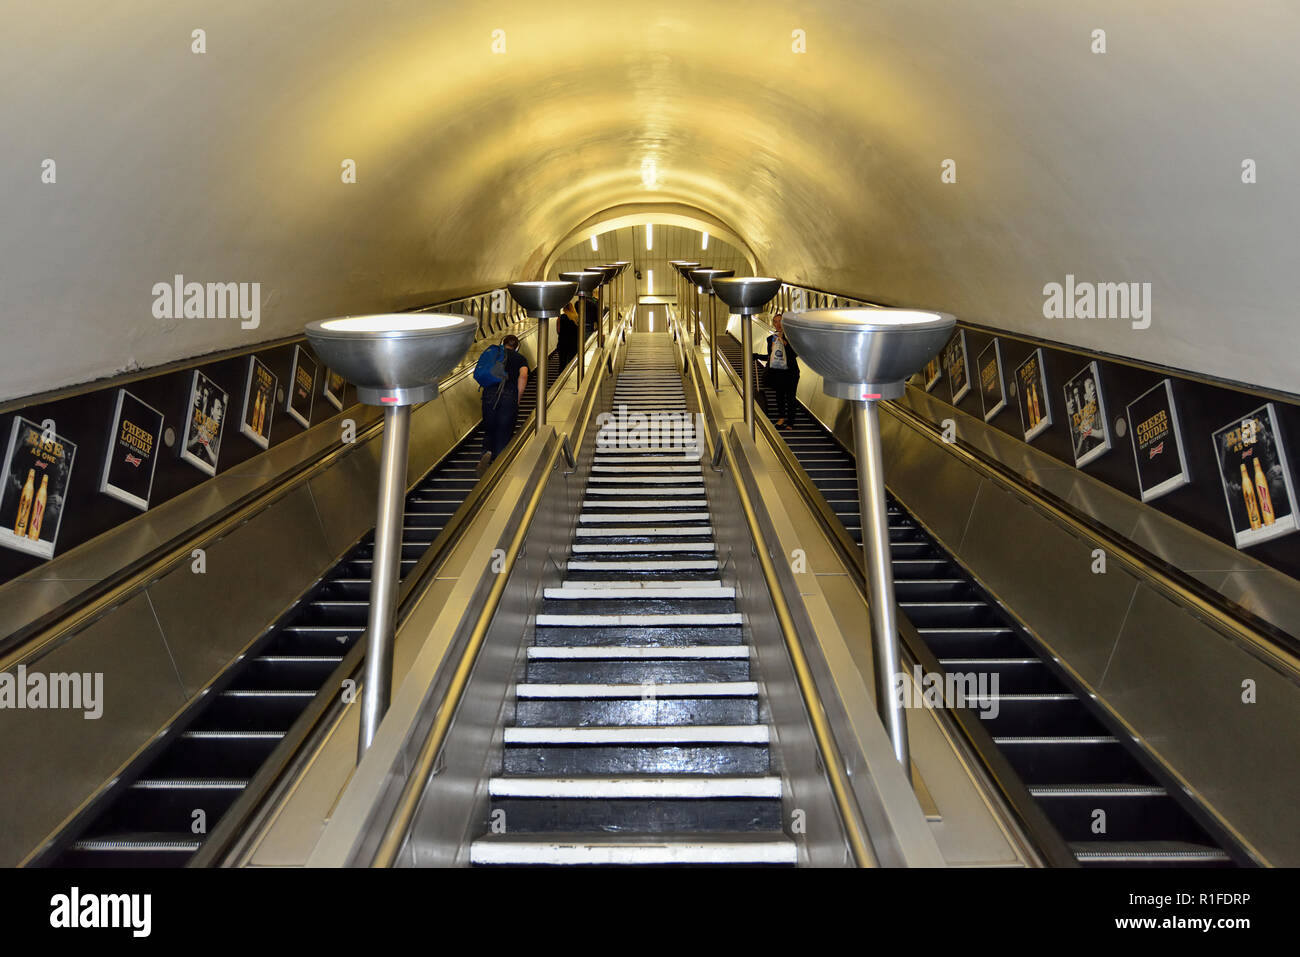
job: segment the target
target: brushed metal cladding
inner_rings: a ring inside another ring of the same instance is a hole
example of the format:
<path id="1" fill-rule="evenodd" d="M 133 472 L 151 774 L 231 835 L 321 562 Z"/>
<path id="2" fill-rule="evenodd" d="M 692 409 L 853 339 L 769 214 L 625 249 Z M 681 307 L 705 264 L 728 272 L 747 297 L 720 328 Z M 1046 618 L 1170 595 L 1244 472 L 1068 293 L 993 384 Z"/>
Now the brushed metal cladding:
<path id="1" fill-rule="evenodd" d="M 1100 691 L 1150 745 L 1167 760 L 1275 866 L 1300 866 L 1300 829 L 1297 825 L 1297 774 L 1300 767 L 1300 700 L 1293 678 L 1271 670 L 1246 651 L 1186 614 L 1144 585 L 1138 591 Z M 1243 682 L 1254 681 L 1257 696 L 1253 703 L 1243 703 Z"/>
<path id="2" fill-rule="evenodd" d="M 944 541 L 959 542 L 968 524 L 982 480 L 972 470 L 954 467 L 954 460 L 945 450 L 889 414 L 889 407 L 885 404 L 882 408 L 882 447 L 885 451 L 885 476 L 888 487 Z"/>
<path id="3" fill-rule="evenodd" d="M 327 548 L 335 555 L 339 555 L 361 535 L 374 526 L 376 512 L 381 443 L 376 436 L 327 469 L 312 477 L 307 484 L 318 515 Z"/>
<path id="4" fill-rule="evenodd" d="M 425 403 L 413 410 L 408 448 L 407 472 L 405 484 L 408 488 L 429 471 L 437 461 L 456 444 L 452 434 L 452 428 L 447 407 L 443 402 L 435 400 Z"/>
<path id="5" fill-rule="evenodd" d="M 184 703 L 186 697 L 146 596 L 140 595 L 121 605 L 114 614 L 84 629 L 75 641 L 64 644 L 41 659 L 34 669 L 44 674 L 72 672 L 102 674 L 102 717 L 88 721 L 80 710 L 5 710 L 0 737 L 0 767 L 4 767 L 4 787 L 0 789 L 0 867 L 13 867 L 122 764 Z"/>
<path id="6" fill-rule="evenodd" d="M 985 585 L 1087 681 L 1096 685 L 1104 672 L 1137 581 L 1114 562 L 1105 574 L 1093 574 L 1092 544 L 1079 539 L 1005 491 L 986 481 L 978 494 L 958 555 Z"/>
<path id="7" fill-rule="evenodd" d="M 0 588 L 0 635 L 9 635 L 73 597 L 78 588 L 57 580 L 14 580 Z"/>
<path id="8" fill-rule="evenodd" d="M 1290 624 L 1282 626 L 1293 634 L 1300 634 L 1300 592 L 1294 580 L 1271 568 L 1229 572 L 1218 587 L 1226 597 L 1266 620 Z"/>
<path id="9" fill-rule="evenodd" d="M 186 562 L 147 589 L 188 696 L 195 694 L 300 594 L 305 583 L 317 579 L 337 556 L 326 540 L 310 491 L 302 485 L 206 549 L 206 574 L 195 574 Z"/>

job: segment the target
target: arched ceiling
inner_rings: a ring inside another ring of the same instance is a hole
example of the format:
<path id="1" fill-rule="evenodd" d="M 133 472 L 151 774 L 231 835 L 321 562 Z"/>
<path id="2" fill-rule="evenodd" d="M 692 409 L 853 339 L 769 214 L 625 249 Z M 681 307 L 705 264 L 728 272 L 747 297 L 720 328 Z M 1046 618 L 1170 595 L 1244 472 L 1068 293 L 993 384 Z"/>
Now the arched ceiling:
<path id="1" fill-rule="evenodd" d="M 886 302 L 941 307 L 969 320 L 1279 388 L 1300 389 L 1292 317 L 1298 189 L 1295 184 L 1298 7 L 1286 0 L 1257 0 L 1246 9 L 1216 2 L 955 3 L 950 0 L 790 3 L 455 3 L 426 0 L 186 3 L 9 0 L 0 33 L 0 209 L 0 398 L 292 333 L 321 315 L 410 306 L 536 274 L 572 231 L 615 206 L 661 202 L 696 208 L 728 225 L 772 275 Z M 1082 280 L 1152 282 L 1152 327 L 1136 331 L 1125 321 L 1043 319 L 1043 286 L 1069 273 Z M 233 319 L 154 319 L 152 286 L 179 273 L 192 280 L 261 282 L 261 326 L 243 331 Z M 1242 159 L 1258 162 L 1258 184 L 1241 183 Z M 1090 52 L 1092 30 L 1106 29 L 1108 53 Z M 942 160 L 956 160 L 957 183 L 940 183 Z M 207 53 L 191 53 L 192 30 L 206 30 Z M 44 159 L 57 161 L 57 183 L 40 182 Z M 357 183 L 341 183 L 343 160 L 356 160 Z M 806 53 L 791 52 L 793 30 L 805 31 Z M 504 30 L 505 52 L 493 53 L 493 30 Z"/>

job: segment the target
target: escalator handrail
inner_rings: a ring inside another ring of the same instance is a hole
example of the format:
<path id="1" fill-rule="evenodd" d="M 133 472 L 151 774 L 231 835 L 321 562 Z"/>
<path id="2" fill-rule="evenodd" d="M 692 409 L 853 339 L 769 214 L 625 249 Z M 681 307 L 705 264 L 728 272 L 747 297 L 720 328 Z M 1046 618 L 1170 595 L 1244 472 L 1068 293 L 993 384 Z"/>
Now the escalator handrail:
<path id="1" fill-rule="evenodd" d="M 1001 799 L 1007 811 L 1044 862 L 1053 867 L 1078 867 L 1077 860 L 984 727 L 979 724 L 979 719 L 969 708 L 946 709 L 948 719 L 977 761 L 981 770 Z M 811 478 L 765 415 L 756 413 L 754 420 L 834 547 L 860 594 L 866 599 L 865 556 L 862 547 L 850 537 L 842 522 L 816 487 Z M 906 653 L 927 672 L 941 672 L 941 666 L 905 615 L 896 617 L 900 640 Z M 737 375 L 724 355 L 724 368 L 738 391 L 742 388 Z M 945 720 L 941 711 L 938 719 Z"/>
<path id="2" fill-rule="evenodd" d="M 1108 558 L 1118 558 L 1121 564 L 1165 597 L 1194 611 L 1195 616 L 1292 682 L 1300 685 L 1300 639 L 1259 617 L 1125 537 L 1096 522 L 1048 490 L 1038 486 L 958 439 L 944 442 L 940 429 L 913 411 L 888 402 L 887 411 L 1005 489 L 1023 499 L 1072 532 L 1105 548 Z"/>
<path id="3" fill-rule="evenodd" d="M 305 710 L 224 815 L 187 866 L 196 868 L 235 861 L 256 829 L 246 824 L 278 802 L 265 799 L 289 774 L 307 742 L 322 728 L 329 727 L 346 706 L 339 695 L 321 695 Z M 536 410 L 528 415 L 505 450 L 493 460 L 491 466 L 450 517 L 434 541 L 400 583 L 395 627 L 400 630 L 460 540 L 464 529 L 474 521 L 485 502 L 536 429 Z M 366 642 L 356 642 L 323 687 L 341 687 L 344 679 L 355 678 L 357 691 L 364 689 L 358 673 L 365 659 Z M 547 389 L 557 393 L 568 381 L 577 365 L 572 360 Z"/>
<path id="4" fill-rule="evenodd" d="M 21 663 L 30 666 L 81 630 L 146 586 L 192 559 L 192 551 L 234 530 L 255 514 L 266 509 L 336 462 L 343 456 L 361 447 L 382 432 L 383 418 L 378 418 L 359 429 L 351 441 L 340 440 L 294 466 L 267 485 L 257 488 L 163 543 L 31 622 L 0 640 L 0 672 L 10 671 Z M 449 378 L 459 378 L 470 373 L 468 367 L 454 371 Z M 344 412 L 360 407 L 356 404 Z"/>
<path id="5" fill-rule="evenodd" d="M 763 546 L 765 539 L 752 501 L 741 477 L 735 454 L 728 440 L 719 433 L 716 443 L 706 429 L 703 437 L 708 447 L 707 456 L 717 469 L 721 459 L 727 464 L 773 607 L 813 732 L 821 759 L 854 861 L 860 867 L 880 866 L 869 839 L 832 729 L 805 654 L 800 636 L 769 550 Z M 699 407 L 704 408 L 698 369 L 694 362 L 689 362 L 690 376 Z"/>
<path id="6" fill-rule="evenodd" d="M 461 655 L 454 668 L 445 694 L 404 783 L 396 804 L 369 863 L 370 867 L 385 868 L 393 866 L 409 831 L 430 775 L 447 736 L 478 656 L 549 483 L 540 479 L 534 484 L 504 555 L 493 576 L 493 584 L 476 617 Z M 609 361 L 592 363 L 593 372 L 574 433 L 582 437 L 586 432 L 609 367 Z M 535 474 L 545 476 L 554 470 L 562 455 L 562 437 L 553 432 L 544 453 L 545 457 Z M 617 349 L 619 338 L 614 334 L 606 340 Z M 614 350 L 609 351 L 606 359 L 612 359 Z"/>

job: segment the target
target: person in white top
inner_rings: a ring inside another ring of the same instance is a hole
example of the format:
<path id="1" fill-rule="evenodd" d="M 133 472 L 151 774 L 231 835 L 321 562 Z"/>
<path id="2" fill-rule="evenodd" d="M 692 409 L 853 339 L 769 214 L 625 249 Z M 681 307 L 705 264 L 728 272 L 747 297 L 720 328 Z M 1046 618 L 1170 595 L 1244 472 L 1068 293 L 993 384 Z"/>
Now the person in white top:
<path id="1" fill-rule="evenodd" d="M 782 314 L 778 311 L 773 318 L 774 333 L 767 338 L 767 370 L 765 374 L 765 385 L 774 391 L 777 405 L 778 419 L 775 425 L 780 429 L 792 429 L 798 407 L 796 396 L 800 372 L 797 354 L 794 348 L 785 337 L 782 330 Z"/>

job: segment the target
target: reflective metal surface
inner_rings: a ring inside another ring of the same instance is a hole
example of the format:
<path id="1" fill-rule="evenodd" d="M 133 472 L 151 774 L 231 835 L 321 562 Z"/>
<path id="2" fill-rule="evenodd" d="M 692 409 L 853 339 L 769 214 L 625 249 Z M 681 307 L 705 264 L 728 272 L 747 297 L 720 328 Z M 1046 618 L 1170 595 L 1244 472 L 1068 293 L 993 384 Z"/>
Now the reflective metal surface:
<path id="1" fill-rule="evenodd" d="M 359 400 L 373 405 L 390 404 L 407 405 L 432 399 L 438 394 L 438 380 L 459 363 L 474 340 L 478 325 L 467 316 L 416 313 L 390 315 L 342 317 L 311 322 L 304 328 L 308 339 L 324 364 L 356 386 Z"/>
<path id="2" fill-rule="evenodd" d="M 943 313 L 867 308 L 813 310 L 786 313 L 783 318 L 784 330 L 802 359 L 824 379 L 823 386 L 828 395 L 857 400 L 901 397 L 905 380 L 924 366 L 946 343 L 955 325 L 954 317 Z"/>
<path id="3" fill-rule="evenodd" d="M 521 281 L 509 283 L 507 287 L 510 294 L 526 311 L 530 318 L 551 318 L 559 315 L 563 307 L 573 299 L 579 287 L 577 281 Z"/>
<path id="4" fill-rule="evenodd" d="M 781 287 L 782 281 L 778 278 L 754 277 L 727 277 L 715 274 L 711 284 L 712 291 L 736 313 L 746 316 L 759 312 L 772 300 Z"/>

